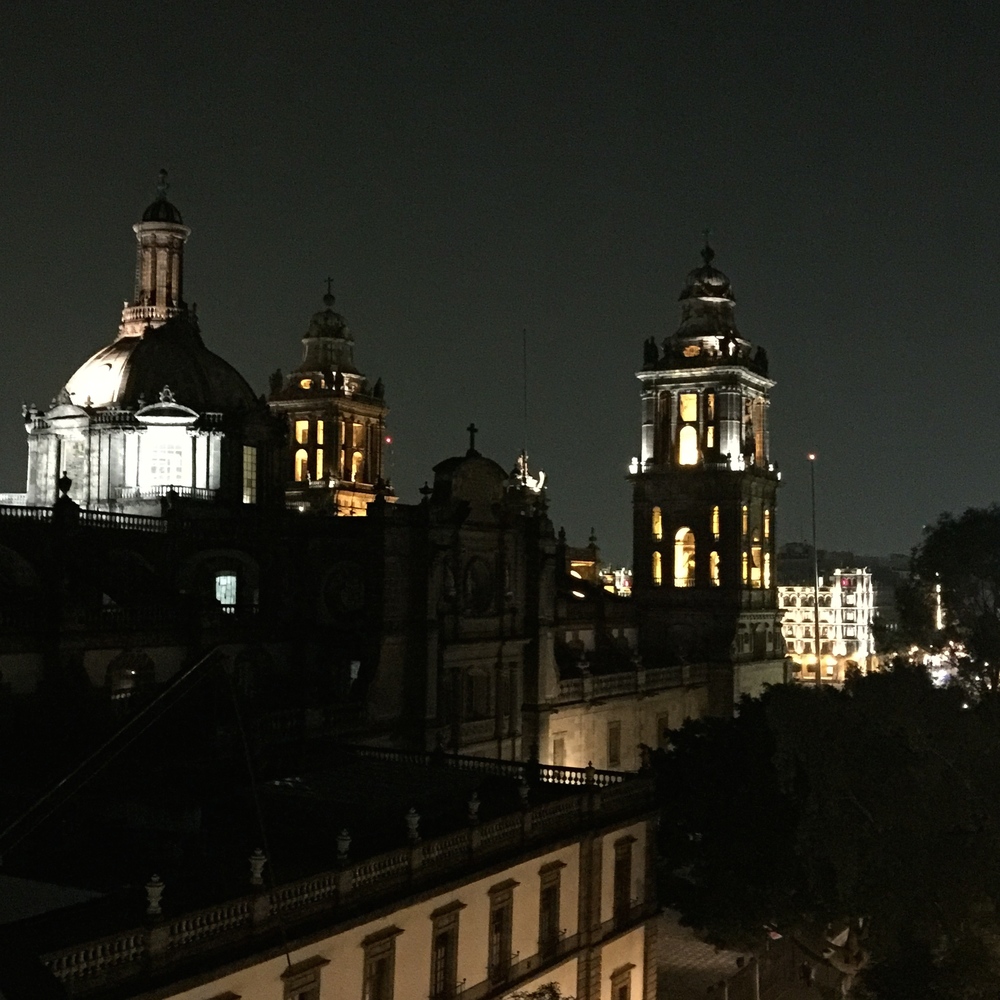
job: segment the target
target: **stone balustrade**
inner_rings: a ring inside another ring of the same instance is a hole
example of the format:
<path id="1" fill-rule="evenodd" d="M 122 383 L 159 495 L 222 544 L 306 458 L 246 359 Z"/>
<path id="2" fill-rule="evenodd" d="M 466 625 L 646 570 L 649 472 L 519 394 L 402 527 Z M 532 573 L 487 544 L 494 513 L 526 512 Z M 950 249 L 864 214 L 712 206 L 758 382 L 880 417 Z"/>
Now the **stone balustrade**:
<path id="1" fill-rule="evenodd" d="M 639 694 L 648 694 L 676 687 L 695 685 L 707 683 L 708 670 L 706 664 L 698 664 L 647 669 L 639 669 L 606 674 L 585 674 L 581 677 L 559 680 L 558 702 L 588 701 L 623 696 L 629 697 Z"/>
<path id="2" fill-rule="evenodd" d="M 59 949 L 43 956 L 43 960 L 71 997 L 82 996 L 175 963 L 182 964 L 197 955 L 218 949 L 229 954 L 245 940 L 249 946 L 265 932 L 325 913 L 334 924 L 342 910 L 356 912 L 357 906 L 438 883 L 494 855 L 511 854 L 526 847 L 625 815 L 640 815 L 654 806 L 654 785 L 646 778 L 618 776 L 620 780 L 600 787 L 594 780 L 577 792 L 537 806 L 533 806 L 424 841 L 414 841 L 410 845 L 269 889 L 262 887 L 243 896 L 186 913 L 151 917 L 145 926 L 135 926 L 97 940 Z M 169 910 L 169 885 L 165 886 L 164 905 Z M 597 773 L 591 768 L 570 770 Z"/>

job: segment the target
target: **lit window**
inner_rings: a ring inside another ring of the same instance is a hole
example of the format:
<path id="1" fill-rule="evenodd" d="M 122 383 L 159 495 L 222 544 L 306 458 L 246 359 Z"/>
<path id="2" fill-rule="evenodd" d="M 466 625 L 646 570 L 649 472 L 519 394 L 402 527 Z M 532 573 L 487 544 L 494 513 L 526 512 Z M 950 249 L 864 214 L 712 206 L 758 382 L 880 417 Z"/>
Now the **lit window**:
<path id="1" fill-rule="evenodd" d="M 243 450 L 243 503 L 256 503 L 257 495 L 257 447 L 244 445 Z"/>
<path id="2" fill-rule="evenodd" d="M 324 445 L 324 420 L 317 420 L 316 427 L 316 445 Z"/>
<path id="3" fill-rule="evenodd" d="M 305 378 L 300 381 L 300 388 L 307 390 L 311 389 L 313 384 L 313 379 Z"/>
<path id="4" fill-rule="evenodd" d="M 237 594 L 237 576 L 230 571 L 215 574 L 214 590 L 216 599 L 226 612 L 232 613 L 235 609 Z"/>
<path id="5" fill-rule="evenodd" d="M 679 397 L 679 413 L 681 421 L 688 423 L 697 422 L 697 402 L 698 398 L 696 393 L 681 393 Z"/>
<path id="6" fill-rule="evenodd" d="M 706 431 L 706 448 L 711 449 L 715 447 L 714 436 L 714 425 L 709 425 Z"/>
<path id="7" fill-rule="evenodd" d="M 748 583 L 749 571 L 749 559 L 747 551 L 742 551 L 742 579 L 744 584 Z"/>
<path id="8" fill-rule="evenodd" d="M 720 537 L 720 510 L 719 506 L 714 506 L 712 512 L 712 533 L 714 538 L 717 539 Z"/>
<path id="9" fill-rule="evenodd" d="M 764 552 L 764 589 L 770 589 L 771 585 L 771 557 L 770 552 Z"/>
<path id="10" fill-rule="evenodd" d="M 309 441 L 309 420 L 297 420 L 295 423 L 295 441 L 299 444 L 307 444 Z"/>
<path id="11" fill-rule="evenodd" d="M 763 515 L 764 537 L 767 540 L 770 536 L 770 527 L 771 513 L 769 508 L 765 508 Z"/>
<path id="12" fill-rule="evenodd" d="M 323 451 L 321 448 L 317 448 L 316 453 L 316 459 L 315 463 L 316 469 L 316 479 L 319 480 L 323 478 L 324 472 L 324 460 Z"/>
<path id="13" fill-rule="evenodd" d="M 693 587 L 695 582 L 695 538 L 693 533 L 688 527 L 682 527 L 675 533 L 674 550 L 674 587 Z"/>
<path id="14" fill-rule="evenodd" d="M 299 449 L 295 455 L 295 463 L 294 476 L 296 483 L 308 480 L 308 467 L 309 461 L 308 452 L 304 449 Z"/>
<path id="15" fill-rule="evenodd" d="M 658 540 L 662 539 L 662 521 L 661 508 L 655 505 L 652 510 L 652 535 L 653 539 Z"/>
<path id="16" fill-rule="evenodd" d="M 660 586 L 662 583 L 662 557 L 660 551 L 654 551 L 652 557 L 652 581 L 654 586 Z"/>
<path id="17" fill-rule="evenodd" d="M 742 532 L 745 536 L 749 529 L 749 525 L 748 506 L 744 504 L 742 507 Z"/>
<path id="18" fill-rule="evenodd" d="M 710 554 L 710 573 L 711 581 L 714 586 L 720 586 L 719 563 L 719 553 L 713 550 Z"/>
<path id="19" fill-rule="evenodd" d="M 183 485 L 183 448 L 178 444 L 160 444 L 152 447 L 149 468 L 149 480 L 152 485 L 161 486 L 171 485 L 176 486 Z"/>
<path id="20" fill-rule="evenodd" d="M 697 357 L 700 353 L 700 346 L 696 344 L 686 346 L 683 350 L 683 356 L 688 358 Z"/>
<path id="21" fill-rule="evenodd" d="M 686 425 L 680 429 L 679 440 L 679 454 L 678 461 L 680 465 L 687 466 L 697 465 L 698 459 L 697 430 L 694 425 Z"/>
<path id="22" fill-rule="evenodd" d="M 762 549 L 759 530 L 754 530 L 750 553 L 751 557 L 750 562 L 750 581 L 752 586 L 756 589 L 761 588 L 762 576 Z"/>
<path id="23" fill-rule="evenodd" d="M 362 476 L 363 458 L 363 453 L 360 451 L 354 451 L 352 458 L 351 473 L 351 482 L 358 482 Z"/>
<path id="24" fill-rule="evenodd" d="M 706 395 L 706 414 L 708 420 L 714 420 L 715 416 L 715 394 L 711 392 Z"/>

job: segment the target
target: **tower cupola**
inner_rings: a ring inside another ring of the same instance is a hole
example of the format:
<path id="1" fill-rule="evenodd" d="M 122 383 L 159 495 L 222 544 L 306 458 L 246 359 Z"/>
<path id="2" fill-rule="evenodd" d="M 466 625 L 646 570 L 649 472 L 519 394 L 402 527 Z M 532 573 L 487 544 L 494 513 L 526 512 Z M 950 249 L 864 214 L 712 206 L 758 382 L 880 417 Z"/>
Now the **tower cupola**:
<path id="1" fill-rule="evenodd" d="M 137 253 L 133 302 L 125 304 L 118 336 L 141 336 L 147 326 L 159 327 L 169 319 L 187 313 L 187 306 L 183 298 L 183 250 L 191 230 L 183 224 L 181 213 L 167 198 L 168 184 L 166 171 L 161 169 L 157 186 L 157 198 L 143 211 L 142 220 L 133 226 L 137 241 Z"/>

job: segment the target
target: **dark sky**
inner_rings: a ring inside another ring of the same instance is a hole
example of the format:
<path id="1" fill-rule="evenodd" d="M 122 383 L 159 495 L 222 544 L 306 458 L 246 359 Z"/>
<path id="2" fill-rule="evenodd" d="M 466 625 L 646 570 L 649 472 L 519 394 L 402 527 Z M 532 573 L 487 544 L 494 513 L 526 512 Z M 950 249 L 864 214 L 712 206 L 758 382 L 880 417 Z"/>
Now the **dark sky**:
<path id="1" fill-rule="evenodd" d="M 581 543 L 594 525 L 607 558 L 630 562 L 629 460 L 639 449 L 638 381 L 643 339 L 673 333 L 684 275 L 698 260 L 702 228 L 711 227 L 718 265 L 733 279 L 742 333 L 768 349 L 773 375 L 772 446 L 786 483 L 779 500 L 779 540 L 799 539 L 809 530 L 807 451 L 818 451 L 820 545 L 874 553 L 907 550 L 937 513 L 996 500 L 998 472 L 1000 90 L 995 5 L 983 3 L 585 2 L 430 2 L 422 3 L 231 3 L 3 4 L 0 10 L 0 339 L 0 489 L 23 490 L 25 450 L 20 404 L 48 402 L 77 366 L 115 334 L 122 300 L 131 296 L 135 220 L 153 196 L 157 169 L 170 169 L 172 198 L 194 231 L 187 249 L 186 298 L 198 303 L 205 341 L 264 392 L 269 371 L 298 363 L 301 337 L 332 273 L 362 371 L 385 379 L 393 438 L 392 477 L 402 498 L 412 501 L 434 463 L 465 448 L 469 420 L 480 425 L 480 449 L 509 467 L 521 445 L 521 329 L 529 329 L 530 458 L 549 475 L 553 519 Z"/>

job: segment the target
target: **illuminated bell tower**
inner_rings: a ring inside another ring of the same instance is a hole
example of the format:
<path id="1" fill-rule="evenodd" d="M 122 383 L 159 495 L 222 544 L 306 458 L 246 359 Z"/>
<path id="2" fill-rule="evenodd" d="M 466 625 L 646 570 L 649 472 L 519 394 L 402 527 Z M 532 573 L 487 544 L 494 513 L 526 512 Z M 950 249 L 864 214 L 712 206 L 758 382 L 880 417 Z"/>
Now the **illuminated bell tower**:
<path id="1" fill-rule="evenodd" d="M 728 278 L 713 266 L 714 251 L 706 243 L 701 266 L 690 272 L 680 297 L 682 322 L 676 332 L 664 341 L 662 354 L 652 338 L 645 343 L 643 369 L 637 374 L 642 384 L 642 450 L 630 469 L 634 487 L 633 592 L 640 620 L 640 645 L 648 665 L 690 664 L 741 665 L 744 677 L 752 665 L 783 660 L 774 570 L 776 493 L 780 476 L 769 453 L 768 413 L 770 381 L 766 352 L 743 338 L 735 324 L 733 292 Z"/>
<path id="2" fill-rule="evenodd" d="M 352 336 L 343 316 L 332 309 L 335 301 L 328 278 L 323 309 L 313 315 L 303 339 L 303 361 L 284 377 L 279 371 L 272 376 L 269 405 L 273 413 L 284 416 L 288 423 L 288 444 L 285 457 L 286 505 L 293 509 L 346 516 L 363 516 L 378 493 L 391 502 L 395 500 L 383 471 L 383 450 L 387 409 L 381 378 L 372 387 L 354 364 Z"/>

